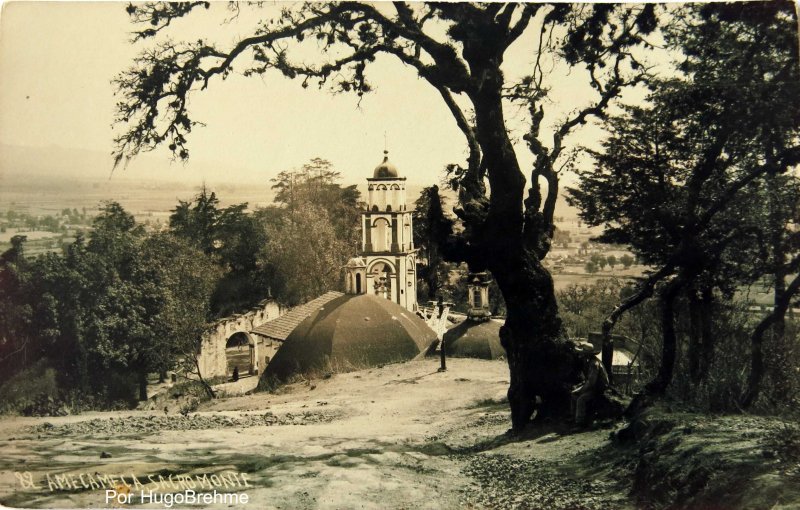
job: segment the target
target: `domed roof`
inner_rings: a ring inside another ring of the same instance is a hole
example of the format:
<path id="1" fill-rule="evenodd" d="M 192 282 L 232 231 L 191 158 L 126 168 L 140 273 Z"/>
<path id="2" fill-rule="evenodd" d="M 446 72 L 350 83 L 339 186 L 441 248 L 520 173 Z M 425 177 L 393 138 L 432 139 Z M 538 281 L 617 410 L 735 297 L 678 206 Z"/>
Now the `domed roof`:
<path id="1" fill-rule="evenodd" d="M 388 161 L 388 151 L 385 149 L 383 162 L 376 167 L 373 174 L 373 178 L 394 178 L 398 177 L 398 173 L 397 169 L 393 164 Z"/>
<path id="2" fill-rule="evenodd" d="M 445 332 L 443 338 L 445 349 L 445 355 L 453 357 L 462 357 L 486 359 L 498 359 L 505 358 L 506 354 L 500 342 L 499 335 L 501 323 L 495 320 L 477 321 L 467 319 Z"/>
<path id="3" fill-rule="evenodd" d="M 348 268 L 357 268 L 366 267 L 366 263 L 362 257 L 354 257 L 349 259 L 345 267 Z"/>
<path id="4" fill-rule="evenodd" d="M 266 367 L 265 376 L 285 380 L 293 374 L 319 370 L 327 370 L 331 367 L 356 369 L 387 363 L 409 360 L 426 351 L 436 341 L 436 335 L 423 320 L 399 305 L 386 299 L 369 294 L 344 295 L 329 302 L 315 311 L 295 328 Z"/>

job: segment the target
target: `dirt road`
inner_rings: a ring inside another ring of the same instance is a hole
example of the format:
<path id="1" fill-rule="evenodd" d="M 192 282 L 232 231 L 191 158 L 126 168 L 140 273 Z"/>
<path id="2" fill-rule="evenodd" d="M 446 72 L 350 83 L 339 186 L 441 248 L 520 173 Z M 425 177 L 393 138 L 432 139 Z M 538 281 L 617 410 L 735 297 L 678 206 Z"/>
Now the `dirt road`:
<path id="1" fill-rule="evenodd" d="M 507 367 L 503 361 L 449 360 L 447 373 L 437 373 L 437 360 L 424 360 L 333 376 L 329 379 L 294 384 L 279 394 L 258 394 L 215 400 L 187 416 L 148 411 L 90 414 L 57 418 L 3 418 L 0 424 L 0 502 L 9 506 L 73 508 L 105 506 L 104 491 L 88 482 L 104 475 L 120 475 L 137 490 L 133 477 L 145 488 L 176 492 L 187 489 L 188 481 L 216 475 L 218 480 L 232 480 L 234 473 L 241 486 L 219 489 L 247 493 L 252 508 L 550 508 L 559 509 L 632 508 L 620 486 L 591 461 L 607 447 L 608 429 L 572 435 L 565 430 L 540 428 L 513 442 L 505 434 L 510 422 L 504 396 L 508 384 Z M 161 504 L 133 505 L 137 507 L 164 508 Z"/>

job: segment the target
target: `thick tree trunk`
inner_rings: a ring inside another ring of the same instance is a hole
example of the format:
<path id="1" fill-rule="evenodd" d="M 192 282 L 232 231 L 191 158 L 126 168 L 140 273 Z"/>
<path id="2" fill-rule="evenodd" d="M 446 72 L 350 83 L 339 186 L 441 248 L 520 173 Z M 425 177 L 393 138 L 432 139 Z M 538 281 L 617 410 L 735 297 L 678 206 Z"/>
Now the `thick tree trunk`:
<path id="1" fill-rule="evenodd" d="M 489 40 L 483 40 L 468 52 L 481 57 L 473 62 L 473 73 L 482 77 L 478 88 L 469 93 L 475 109 L 475 135 L 482 154 L 481 166 L 488 176 L 491 192 L 488 209 L 483 218 L 478 211 L 467 225 L 471 233 L 470 265 L 473 270 L 487 268 L 491 270 L 505 299 L 508 318 L 501 330 L 501 341 L 506 351 L 510 374 L 508 395 L 512 418 L 512 430 L 519 432 L 527 425 L 536 407 L 537 396 L 543 400 L 536 416 L 565 415 L 569 408 L 569 393 L 573 383 L 577 382 L 579 370 L 576 353 L 562 338 L 562 330 L 551 277 L 540 261 L 546 252 L 536 254 L 530 246 L 549 246 L 547 239 L 552 233 L 553 225 L 543 220 L 526 223 L 523 212 L 523 199 L 526 182 L 521 170 L 503 118 L 502 95 L 503 78 L 500 70 L 501 58 L 484 60 L 485 55 L 491 55 Z M 530 182 L 530 186 L 538 190 L 539 182 Z"/>
<path id="2" fill-rule="evenodd" d="M 675 301 L 684 284 L 683 278 L 679 276 L 674 279 L 662 290 L 660 298 L 661 310 L 662 342 L 662 351 L 659 369 L 655 378 L 645 386 L 645 390 L 649 395 L 660 395 L 664 394 L 672 379 L 676 357 L 677 345 L 675 326 Z"/>
<path id="3" fill-rule="evenodd" d="M 503 257 L 504 263 L 493 266 L 492 271 L 506 299 L 508 313 L 506 323 L 501 329 L 501 341 L 506 351 L 510 374 L 510 383 L 508 395 L 512 418 L 512 430 L 517 431 L 524 429 L 536 409 L 537 417 L 556 416 L 567 416 L 572 386 L 578 379 L 579 365 L 572 347 L 561 338 L 561 324 L 558 313 L 551 276 L 535 257 Z M 541 406 L 536 407 L 536 397 L 542 398 Z"/>

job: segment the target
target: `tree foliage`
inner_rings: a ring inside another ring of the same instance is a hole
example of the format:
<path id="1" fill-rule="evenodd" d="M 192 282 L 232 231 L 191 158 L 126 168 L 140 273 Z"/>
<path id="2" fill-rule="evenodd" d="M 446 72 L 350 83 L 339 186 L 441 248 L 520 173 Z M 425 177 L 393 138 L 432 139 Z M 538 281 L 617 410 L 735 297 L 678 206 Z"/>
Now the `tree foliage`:
<path id="1" fill-rule="evenodd" d="M 338 236 L 332 225 L 332 221 L 326 211 L 308 203 L 305 207 L 300 208 L 291 216 L 285 215 L 279 218 L 276 228 L 270 231 L 269 239 L 262 254 L 264 262 L 274 269 L 276 297 L 289 306 L 301 304 L 330 290 L 341 288 L 342 278 L 342 269 L 347 260 L 353 253 L 352 247 Z"/>
<path id="2" fill-rule="evenodd" d="M 442 286 L 446 284 L 449 274 L 449 265 L 444 262 L 452 249 L 448 244 L 454 232 L 454 221 L 444 214 L 444 198 L 440 195 L 438 186 L 424 187 L 415 204 L 413 215 L 413 234 L 421 261 L 424 261 L 418 273 L 420 278 L 427 283 L 427 299 L 432 300 L 436 299 Z"/>
<path id="3" fill-rule="evenodd" d="M 257 216 L 247 211 L 248 203 L 237 204 L 220 208 L 218 196 L 204 185 L 192 201 L 180 200 L 170 217 L 170 228 L 173 234 L 201 251 L 220 266 L 224 272 L 215 289 L 212 300 L 212 310 L 216 316 L 225 316 L 236 311 L 253 306 L 268 295 L 269 277 L 259 264 L 258 256 L 266 242 L 266 232 Z"/>
<path id="4" fill-rule="evenodd" d="M 782 175 L 793 180 L 788 170 L 800 163 L 800 77 L 798 70 L 797 23 L 792 4 L 777 2 L 756 2 L 682 7 L 664 34 L 669 48 L 681 53 L 675 77 L 651 80 L 647 104 L 626 107 L 622 113 L 607 120 L 610 133 L 601 150 L 592 153 L 597 164 L 581 174 L 579 185 L 569 190 L 570 201 L 581 208 L 581 217 L 591 225 L 604 225 L 603 241 L 629 244 L 638 257 L 657 268 L 643 284 L 639 291 L 612 313 L 605 326 L 606 333 L 622 312 L 651 294 L 657 282 L 667 280 L 659 292 L 662 310 L 663 353 L 661 369 L 647 389 L 661 394 L 670 383 L 676 352 L 675 301 L 681 293 L 713 299 L 712 290 L 729 297 L 738 286 L 748 284 L 765 274 L 770 229 L 784 231 L 793 218 L 769 219 L 761 191 L 768 181 Z M 697 368 L 698 379 L 707 368 Z M 710 336 L 695 343 L 712 342 Z"/>
<path id="5" fill-rule="evenodd" d="M 209 306 L 211 292 L 220 272 L 207 257 L 184 241 L 168 234 L 146 235 L 131 215 L 114 201 L 103 205 L 94 222 L 94 229 L 87 243 L 81 236 L 61 254 L 50 253 L 32 260 L 21 258 L 22 244 L 18 243 L 3 255 L 0 276 L 4 281 L 0 323 L 4 336 L 4 364 L 10 375 L 43 359 L 56 370 L 63 391 L 99 397 L 101 401 L 133 399 L 146 396 L 146 374 L 173 368 L 190 353 L 196 353 L 202 331 L 210 317 Z M 5 314 L 13 308 L 17 318 Z"/>
<path id="6" fill-rule="evenodd" d="M 1 382 L 14 375 L 25 362 L 30 354 L 33 358 L 39 354 L 33 341 L 34 337 L 32 329 L 33 304 L 26 292 L 29 275 L 29 267 L 24 255 L 25 236 L 17 235 L 11 238 L 12 247 L 0 256 L 0 366 Z"/>
<path id="7" fill-rule="evenodd" d="M 341 186 L 341 173 L 335 170 L 331 162 L 318 157 L 312 159 L 298 170 L 281 171 L 276 177 L 271 179 L 272 188 L 275 192 L 274 202 L 283 206 L 292 221 L 296 211 L 310 204 L 322 210 L 327 214 L 336 233 L 343 241 L 356 246 L 359 240 L 359 215 L 361 210 L 360 193 L 355 185 Z"/>

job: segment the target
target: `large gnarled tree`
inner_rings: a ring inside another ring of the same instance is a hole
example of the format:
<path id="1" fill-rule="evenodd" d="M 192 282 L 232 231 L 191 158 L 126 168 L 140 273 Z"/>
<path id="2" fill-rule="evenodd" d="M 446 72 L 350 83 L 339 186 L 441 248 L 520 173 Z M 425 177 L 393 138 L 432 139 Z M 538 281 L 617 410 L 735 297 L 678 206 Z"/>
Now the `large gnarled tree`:
<path id="1" fill-rule="evenodd" d="M 595 116 L 601 116 L 624 88 L 640 80 L 644 72 L 633 51 L 655 27 L 654 7 L 570 4 L 366 3 L 308 3 L 281 10 L 280 16 L 261 22 L 253 34 L 224 49 L 203 40 L 185 43 L 161 42 L 142 52 L 132 67 L 115 80 L 122 96 L 115 120 L 127 128 L 116 140 L 116 162 L 166 144 L 177 158 L 188 158 L 187 135 L 196 124 L 187 109 L 189 95 L 225 78 L 235 66 L 244 76 L 276 71 L 303 83 L 361 95 L 371 90 L 365 71 L 380 54 L 397 58 L 438 91 L 466 140 L 468 160 L 450 167 L 452 182 L 459 192 L 458 213 L 465 225 L 460 251 L 473 270 L 491 269 L 506 301 L 509 313 L 502 335 L 511 374 L 509 396 L 514 430 L 523 428 L 532 415 L 536 395 L 543 398 L 542 412 L 562 410 L 576 373 L 574 355 L 563 339 L 551 276 L 540 263 L 550 248 L 559 175 L 565 159 L 566 136 Z M 543 121 L 549 90 L 547 71 L 554 63 L 571 68 L 574 75 L 582 75 L 593 91 L 551 129 Z M 173 20 L 207 6 L 206 2 L 129 5 L 128 10 L 134 22 L 146 27 L 135 33 L 136 40 L 157 37 Z M 517 156 L 503 107 L 514 102 L 529 114 L 527 132 L 522 134 L 536 162 L 524 173 Z M 503 62 L 511 46 L 529 41 L 531 67 L 521 80 L 506 79 Z M 293 56 L 306 40 L 316 44 L 319 59 L 311 64 Z"/>

